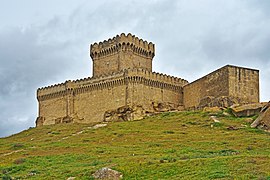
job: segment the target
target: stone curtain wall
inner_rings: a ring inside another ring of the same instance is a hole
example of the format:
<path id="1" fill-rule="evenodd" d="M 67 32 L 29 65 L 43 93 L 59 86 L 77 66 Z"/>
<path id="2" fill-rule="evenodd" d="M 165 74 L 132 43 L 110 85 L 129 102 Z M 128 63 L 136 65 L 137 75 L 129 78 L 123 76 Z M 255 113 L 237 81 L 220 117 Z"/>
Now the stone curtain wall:
<path id="1" fill-rule="evenodd" d="M 153 103 L 165 103 L 175 108 L 183 104 L 182 97 L 182 86 L 188 83 L 186 80 L 162 74 L 150 72 L 143 69 L 135 69 L 131 70 L 126 70 L 103 77 L 95 78 L 86 78 L 81 80 L 71 81 L 66 81 L 65 83 L 40 89 L 38 89 L 39 111 L 39 116 L 38 120 L 40 125 L 68 122 L 77 122 L 82 123 L 99 122 L 104 120 L 104 113 L 109 110 L 114 110 L 120 107 L 127 106 L 131 107 L 136 106 L 142 106 L 142 109 L 149 111 L 153 111 Z"/>
<path id="2" fill-rule="evenodd" d="M 178 109 L 179 106 L 183 106 L 187 109 L 192 109 L 196 108 L 209 97 L 215 97 L 213 98 L 224 97 L 235 98 L 240 104 L 255 102 L 259 102 L 259 71 L 250 69 L 232 66 L 227 65 L 189 84 L 186 80 L 158 73 L 152 72 L 142 69 L 129 69 L 125 70 L 105 76 L 84 79 L 73 81 L 66 81 L 65 83 L 38 89 L 39 113 L 38 124 L 42 125 L 66 122 L 77 122 L 82 123 L 97 122 L 104 121 L 104 112 L 116 109 L 123 106 L 130 107 L 140 106 L 143 111 L 151 112 L 155 111 L 155 107 L 160 105 L 170 109 Z"/>
<path id="3" fill-rule="evenodd" d="M 125 106 L 126 102 L 126 86 L 124 80 L 124 78 L 117 80 L 112 86 L 108 86 L 110 82 L 106 82 L 107 87 L 97 89 L 75 94 L 74 96 L 75 102 L 75 117 L 74 121 L 77 122 L 76 121 L 80 123 L 99 122 L 103 121 L 104 116 L 104 112 L 111 109 L 117 109 L 118 107 Z"/>
<path id="4" fill-rule="evenodd" d="M 45 123 L 44 119 L 40 119 L 44 125 L 55 124 L 55 119 L 66 116 L 67 111 L 66 96 L 66 85 L 67 84 L 63 83 L 62 84 L 58 84 L 56 85 L 43 88 L 39 88 L 37 91 L 37 96 L 39 104 L 39 117 L 46 117 L 47 121 Z"/>
<path id="5" fill-rule="evenodd" d="M 183 91 L 184 93 L 184 104 L 185 108 L 190 109 L 196 108 L 208 97 L 216 98 L 223 97 L 227 97 L 238 102 L 242 104 L 247 103 L 259 102 L 259 72 L 260 71 L 246 68 L 227 65 L 189 84 L 185 86 Z"/>
<path id="6" fill-rule="evenodd" d="M 105 111 L 109 108 L 116 108 L 120 105 L 125 105 L 124 99 L 125 89 L 123 82 L 124 71 L 120 71 L 120 72 L 103 77 L 95 78 L 85 78 L 80 80 L 72 81 L 66 81 L 65 83 L 38 89 L 37 94 L 38 99 L 39 103 L 39 116 L 37 119 L 37 125 L 43 125 L 61 123 L 65 121 L 79 122 L 83 123 L 94 122 L 102 121 L 103 117 L 99 112 L 101 111 Z"/>
<path id="7" fill-rule="evenodd" d="M 129 83 L 128 90 L 128 102 L 129 106 L 133 107 L 134 106 L 142 106 L 143 109 L 148 112 L 153 112 L 155 111 L 154 106 L 154 104 L 170 107 L 172 109 L 177 109 L 179 106 L 183 106 L 182 99 L 182 87 L 178 86 L 176 86 L 173 88 L 167 88 L 155 87 L 148 85 L 144 82 L 140 82 L 132 81 Z"/>
<path id="8" fill-rule="evenodd" d="M 66 97 L 64 96 L 60 97 L 56 97 L 51 99 L 47 99 L 39 102 L 39 117 L 46 117 L 46 121 L 45 121 L 41 124 L 46 125 L 55 124 L 55 120 L 60 117 L 65 117 L 67 112 L 66 113 L 67 109 Z"/>
<path id="9" fill-rule="evenodd" d="M 259 71 L 257 70 L 247 68 L 243 68 L 234 66 L 228 66 L 229 74 L 229 95 L 233 97 L 236 97 L 240 99 L 242 103 L 255 103 L 260 101 L 259 98 Z"/>
<path id="10" fill-rule="evenodd" d="M 127 101 L 129 106 L 143 106 L 144 110 L 149 111 L 153 111 L 153 103 L 173 106 L 171 107 L 176 108 L 179 106 L 183 105 L 183 99 L 182 95 L 183 89 L 182 87 L 189 83 L 186 80 L 163 74 L 154 72 L 150 72 L 142 69 L 127 70 L 128 80 L 129 84 L 128 85 L 128 90 L 127 94 L 128 98 Z"/>
<path id="11" fill-rule="evenodd" d="M 229 75 L 228 68 L 224 67 L 222 68 L 217 70 L 193 82 L 185 86 L 184 87 L 184 104 L 185 108 L 194 108 L 198 106 L 199 106 L 201 100 L 206 97 L 209 96 L 219 97 L 220 96 L 228 96 L 229 94 L 229 83 L 228 79 Z"/>

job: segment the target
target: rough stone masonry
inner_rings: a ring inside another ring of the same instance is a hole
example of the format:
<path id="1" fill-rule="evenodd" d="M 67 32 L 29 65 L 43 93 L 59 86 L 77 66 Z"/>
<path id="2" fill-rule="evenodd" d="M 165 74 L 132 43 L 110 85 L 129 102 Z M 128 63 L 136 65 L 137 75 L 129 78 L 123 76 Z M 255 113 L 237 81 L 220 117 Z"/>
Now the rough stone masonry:
<path id="1" fill-rule="evenodd" d="M 259 102 L 259 71 L 254 69 L 227 65 L 191 83 L 183 79 L 160 73 L 152 72 L 152 62 L 155 55 L 155 45 L 130 34 L 126 35 L 123 33 L 111 39 L 90 45 L 90 53 L 93 63 L 93 76 L 78 80 L 69 80 L 63 83 L 37 89 L 37 97 L 39 105 L 39 114 L 36 121 L 37 126 L 62 123 L 82 123 L 139 119 L 150 113 L 188 109 L 196 109 L 208 106 L 221 106 L 225 107 L 235 103 L 242 104 Z"/>

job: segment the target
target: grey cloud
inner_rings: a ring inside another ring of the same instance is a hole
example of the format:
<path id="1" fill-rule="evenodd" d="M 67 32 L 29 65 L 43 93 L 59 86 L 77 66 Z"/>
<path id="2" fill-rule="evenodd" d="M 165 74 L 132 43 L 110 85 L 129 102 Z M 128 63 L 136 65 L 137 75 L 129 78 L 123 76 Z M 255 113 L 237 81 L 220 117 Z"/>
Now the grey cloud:
<path id="1" fill-rule="evenodd" d="M 1 76 L 0 81 L 1 88 L 0 89 L 0 95 L 1 99 L 0 104 L 1 109 L 0 114 L 0 122 L 1 126 L 0 131 L 0 137 L 8 134 L 17 132 L 18 130 L 28 128 L 29 125 L 33 126 L 37 112 L 37 106 L 35 96 L 36 89 L 41 86 L 50 85 L 48 84 L 64 81 L 68 75 L 66 74 L 67 70 L 74 72 L 77 66 L 73 66 L 75 61 L 77 64 L 75 57 L 69 56 L 69 52 L 74 50 L 75 45 L 71 46 L 68 42 L 50 42 L 50 44 L 45 44 L 41 42 L 41 38 L 37 32 L 43 31 L 39 27 L 34 27 L 30 29 L 22 30 L 17 28 L 9 30 L 8 32 L 0 32 L 0 57 L 1 61 L 0 66 L 0 72 Z"/>

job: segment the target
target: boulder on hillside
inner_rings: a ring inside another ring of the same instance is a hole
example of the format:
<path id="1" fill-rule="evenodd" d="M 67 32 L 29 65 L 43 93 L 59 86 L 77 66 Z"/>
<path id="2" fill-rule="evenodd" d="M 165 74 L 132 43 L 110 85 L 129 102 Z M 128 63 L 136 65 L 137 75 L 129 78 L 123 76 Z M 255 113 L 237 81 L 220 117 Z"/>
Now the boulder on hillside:
<path id="1" fill-rule="evenodd" d="M 265 104 L 266 103 L 254 103 L 250 104 L 246 104 L 244 105 L 233 106 L 231 107 L 232 111 L 233 114 L 237 117 L 246 117 L 255 115 L 259 114 L 261 110 Z"/>
<path id="2" fill-rule="evenodd" d="M 120 107 L 114 110 L 109 110 L 104 113 L 104 120 L 105 122 L 116 121 L 128 121 L 132 119 L 131 115 L 133 111 L 134 110 L 130 107 L 126 106 L 121 106 L 123 107 Z"/>
<path id="3" fill-rule="evenodd" d="M 258 127 L 258 126 L 264 129 L 269 130 L 270 130 L 270 101 L 262 108 L 258 117 L 251 125 L 252 128 Z"/>
<path id="4" fill-rule="evenodd" d="M 75 180 L 77 178 L 75 177 L 71 177 L 67 178 L 67 180 Z"/>
<path id="5" fill-rule="evenodd" d="M 204 112 L 215 113 L 222 112 L 222 109 L 219 107 L 204 107 L 203 110 Z"/>
<path id="6" fill-rule="evenodd" d="M 122 179 L 123 176 L 122 173 L 119 172 L 106 167 L 105 167 L 103 168 L 102 168 L 98 170 L 94 173 L 91 175 L 96 179 L 117 180 Z"/>
<path id="7" fill-rule="evenodd" d="M 164 112 L 177 110 L 177 109 L 174 104 L 172 104 L 164 102 L 152 102 L 152 107 L 155 113 L 156 112 Z"/>

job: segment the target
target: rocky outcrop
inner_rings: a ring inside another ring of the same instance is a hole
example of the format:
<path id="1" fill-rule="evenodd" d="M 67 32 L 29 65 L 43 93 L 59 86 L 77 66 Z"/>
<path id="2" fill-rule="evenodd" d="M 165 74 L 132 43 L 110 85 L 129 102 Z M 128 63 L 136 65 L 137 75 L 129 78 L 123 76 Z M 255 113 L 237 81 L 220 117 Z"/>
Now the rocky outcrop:
<path id="1" fill-rule="evenodd" d="M 239 105 L 235 105 L 231 107 L 232 111 L 233 114 L 237 117 L 246 117 L 255 115 L 259 114 L 261 110 L 265 104 L 266 103 L 253 103 L 251 104 Z"/>
<path id="2" fill-rule="evenodd" d="M 251 125 L 251 127 L 256 128 L 254 127 L 259 127 L 263 129 L 270 130 L 270 101 L 262 108 L 258 117 Z"/>
<path id="3" fill-rule="evenodd" d="M 122 173 L 119 172 L 115 170 L 110 169 L 110 168 L 105 167 L 103 168 L 102 168 L 98 170 L 94 173 L 91 175 L 96 179 L 117 180 L 124 178 L 123 177 Z"/>
<path id="4" fill-rule="evenodd" d="M 116 121 L 129 121 L 133 119 L 135 114 L 139 114 L 138 112 L 140 112 L 139 108 L 135 109 L 136 108 L 132 108 L 127 106 L 122 106 L 124 107 L 120 107 L 115 110 L 110 110 L 105 112 L 104 115 L 104 120 L 105 122 Z M 136 110 L 138 111 L 137 113 Z"/>
<path id="5" fill-rule="evenodd" d="M 154 112 L 164 112 L 177 110 L 179 108 L 176 108 L 174 104 L 166 103 L 156 102 L 152 102 L 152 107 Z"/>
<path id="6" fill-rule="evenodd" d="M 70 123 L 74 122 L 74 119 L 76 119 L 70 116 L 64 116 L 66 117 L 61 117 L 54 119 L 54 124 L 66 123 Z M 45 119 L 45 117 L 39 116 L 41 117 L 37 117 L 36 122 L 36 127 L 44 125 Z"/>
<path id="7" fill-rule="evenodd" d="M 102 120 L 106 122 L 115 121 L 126 121 L 135 120 L 141 119 L 148 115 L 154 114 L 162 112 L 174 111 L 183 110 L 183 106 L 177 106 L 173 104 L 168 103 L 152 102 L 149 107 L 150 108 L 145 109 L 140 105 L 136 105 L 131 107 L 127 106 L 123 106 L 118 108 L 114 110 L 110 110 L 105 112 L 104 115 L 104 120 Z"/>
<path id="8" fill-rule="evenodd" d="M 222 107 L 227 108 L 235 104 L 237 104 L 239 103 L 239 99 L 233 97 L 227 96 L 214 97 L 212 96 L 207 96 L 201 99 L 199 104 L 198 109 L 202 109 L 206 107 Z"/>

